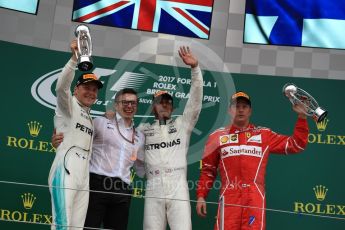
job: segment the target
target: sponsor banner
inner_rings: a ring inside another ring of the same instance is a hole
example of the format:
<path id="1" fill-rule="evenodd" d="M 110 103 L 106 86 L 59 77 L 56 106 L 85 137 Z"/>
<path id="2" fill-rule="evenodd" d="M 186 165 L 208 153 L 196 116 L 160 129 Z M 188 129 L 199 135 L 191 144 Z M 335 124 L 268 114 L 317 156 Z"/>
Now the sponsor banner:
<path id="1" fill-rule="evenodd" d="M 241 156 L 241 155 L 248 156 L 258 157 L 261 158 L 263 153 L 262 152 L 262 148 L 257 146 L 240 145 L 238 146 L 228 146 L 221 149 L 221 155 L 223 159 L 228 157 Z"/>
<path id="2" fill-rule="evenodd" d="M 243 90 L 251 96 L 253 112 L 251 120 L 257 125 L 261 125 L 283 134 L 291 134 L 297 115 L 292 111 L 290 102 L 280 92 L 284 84 L 291 81 L 310 92 L 322 106 L 328 110 L 330 115 L 324 123 L 316 124 L 309 118 L 310 133 L 308 138 L 309 144 L 303 153 L 290 156 L 272 154 L 269 160 L 266 178 L 267 208 L 285 210 L 299 215 L 271 212 L 267 212 L 267 229 L 343 229 L 343 222 L 315 217 L 304 217 L 303 214 L 310 214 L 343 217 L 345 185 L 339 182 L 338 176 L 343 174 L 345 127 L 343 120 L 344 108 L 338 103 L 345 100 L 344 90 L 345 81 L 236 74 L 207 71 L 204 67 L 208 60 L 201 56 L 199 62 L 203 70 L 204 81 L 203 86 L 204 91 L 202 110 L 189 142 L 190 146 L 187 156 L 188 162 L 188 181 L 194 182 L 198 180 L 203 149 L 209 134 L 219 128 L 229 125 L 228 107 L 230 96 L 236 91 Z M 0 182 L 0 229 L 48 229 L 42 224 L 51 222 L 51 208 L 49 192 L 47 186 L 48 174 L 56 152 L 51 143 L 54 111 L 56 105 L 56 96 L 55 91 L 56 81 L 63 67 L 70 57 L 70 53 L 59 52 L 20 45 L 0 41 L 0 48 L 6 56 L 2 61 L 2 88 L 0 95 L 3 99 L 1 117 L 3 122 L 0 131 L 0 181 L 28 183 L 29 185 L 5 183 Z M 93 117 L 102 116 L 105 111 L 112 108 L 115 94 L 124 87 L 131 87 L 139 92 L 138 112 L 135 118 L 135 124 L 153 121 L 152 110 L 152 95 L 158 90 L 167 90 L 174 98 L 174 117 L 182 115 L 185 104 L 190 96 L 189 92 L 191 81 L 189 68 L 136 62 L 126 60 L 94 57 L 95 67 L 93 71 L 105 85 L 101 90 L 91 112 Z M 136 182 L 141 180 L 132 172 L 131 176 L 134 186 L 128 229 L 142 229 L 145 189 L 144 185 Z M 218 206 L 209 203 L 207 219 L 198 218 L 192 210 L 193 229 L 213 229 Z M 241 147 L 232 150 L 229 146 L 225 155 L 229 157 L 240 155 L 260 157 L 263 151 L 255 147 L 248 149 Z M 180 140 L 176 139 L 169 142 L 160 142 L 146 147 L 152 149 L 170 148 L 179 144 Z M 238 142 L 238 134 L 221 136 L 218 142 L 226 145 Z M 246 136 L 248 142 L 256 146 L 264 137 L 254 134 Z M 215 187 L 209 194 L 208 201 L 218 202 L 218 191 Z M 22 61 L 17 53 L 23 53 L 33 58 Z M 190 186 L 190 198 L 195 199 L 195 187 Z M 173 127 L 168 127 L 169 133 L 174 135 L 177 131 Z M 9 221 L 27 221 L 31 224 L 13 223 Z M 148 135 L 155 135 L 155 130 L 147 130 Z M 86 128 L 80 127 L 87 135 L 91 134 Z M 30 186 L 32 184 L 44 185 L 40 187 Z"/>
<path id="3" fill-rule="evenodd" d="M 310 194 L 314 195 L 313 199 L 310 198 L 306 199 L 298 199 L 298 201 L 294 201 L 293 206 L 293 211 L 297 213 L 303 214 L 320 215 L 338 218 L 345 218 L 345 204 L 344 200 L 326 200 L 326 195 L 332 196 L 332 192 L 326 186 L 322 185 L 316 185 L 311 189 L 309 190 Z"/>

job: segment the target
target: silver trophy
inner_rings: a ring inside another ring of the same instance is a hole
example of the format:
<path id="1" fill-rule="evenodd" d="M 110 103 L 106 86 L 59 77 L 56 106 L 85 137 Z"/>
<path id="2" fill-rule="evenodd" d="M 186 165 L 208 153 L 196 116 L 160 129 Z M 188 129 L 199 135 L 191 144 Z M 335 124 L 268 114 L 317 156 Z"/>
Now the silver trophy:
<path id="1" fill-rule="evenodd" d="M 76 55 L 78 59 L 78 69 L 82 71 L 87 71 L 91 70 L 93 66 L 92 57 L 91 58 L 92 52 L 92 44 L 91 37 L 89 29 L 86 25 L 82 24 L 77 26 L 75 32 L 75 36 L 77 37 L 78 51 L 77 53 L 76 51 Z"/>
<path id="2" fill-rule="evenodd" d="M 301 104 L 303 105 L 305 110 L 304 110 L 306 115 L 312 117 L 316 122 L 320 122 L 324 120 L 327 116 L 328 112 L 320 107 L 315 99 L 308 93 L 302 89 L 291 83 L 288 83 L 284 85 L 283 90 L 283 94 L 289 99 L 292 104 Z"/>

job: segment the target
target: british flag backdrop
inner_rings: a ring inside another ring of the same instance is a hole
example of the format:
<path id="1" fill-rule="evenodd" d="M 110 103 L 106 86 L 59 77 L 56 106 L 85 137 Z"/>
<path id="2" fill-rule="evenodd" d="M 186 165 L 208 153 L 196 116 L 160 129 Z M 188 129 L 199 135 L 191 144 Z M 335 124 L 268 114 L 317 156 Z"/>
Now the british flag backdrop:
<path id="1" fill-rule="evenodd" d="M 74 21 L 116 27 L 163 33 L 191 37 L 207 39 L 209 38 L 213 5 L 213 0 L 74 0 L 72 21 Z"/>

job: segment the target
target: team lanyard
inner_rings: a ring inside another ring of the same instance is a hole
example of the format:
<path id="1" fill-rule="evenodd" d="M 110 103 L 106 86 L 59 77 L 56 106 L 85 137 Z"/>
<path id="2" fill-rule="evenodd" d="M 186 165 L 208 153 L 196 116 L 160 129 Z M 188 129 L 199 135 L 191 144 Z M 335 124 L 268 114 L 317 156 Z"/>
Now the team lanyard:
<path id="1" fill-rule="evenodd" d="M 127 139 L 121 132 L 119 126 L 116 114 L 115 112 L 115 119 L 116 127 L 118 131 L 118 132 L 123 139 L 128 142 L 134 145 L 135 139 L 135 131 L 136 133 L 134 125 L 132 127 L 132 136 L 131 140 Z"/>

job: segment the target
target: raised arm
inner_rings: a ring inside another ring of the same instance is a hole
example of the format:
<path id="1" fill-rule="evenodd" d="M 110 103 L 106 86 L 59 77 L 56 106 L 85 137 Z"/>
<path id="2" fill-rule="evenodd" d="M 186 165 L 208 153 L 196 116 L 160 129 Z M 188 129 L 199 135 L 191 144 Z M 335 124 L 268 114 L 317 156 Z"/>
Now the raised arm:
<path id="1" fill-rule="evenodd" d="M 179 51 L 179 55 L 185 64 L 191 66 L 191 79 L 190 96 L 185 106 L 183 114 L 183 120 L 186 125 L 187 131 L 191 132 L 195 125 L 198 119 L 201 109 L 202 105 L 203 89 L 203 80 L 201 71 L 199 67 L 197 58 L 193 55 L 189 48 L 190 47 L 180 47 Z"/>
<path id="2" fill-rule="evenodd" d="M 73 40 L 70 45 L 71 51 L 72 51 L 72 55 L 71 59 L 67 62 L 58 78 L 56 86 L 57 102 L 57 104 L 56 115 L 60 116 L 63 115 L 67 116 L 71 116 L 71 102 L 72 96 L 70 87 L 74 78 L 76 65 L 77 65 L 77 59 L 75 55 L 75 51 L 77 50 L 77 41 Z"/>
<path id="3" fill-rule="evenodd" d="M 287 154 L 292 153 L 297 153 L 303 151 L 307 145 L 308 141 L 308 137 L 309 131 L 307 119 L 306 115 L 304 113 L 304 106 L 298 104 L 293 106 L 293 110 L 297 113 L 298 117 L 294 130 L 293 135 L 291 136 L 287 136 L 279 134 L 272 132 L 270 135 L 270 152 L 275 153 L 283 153 Z"/>

